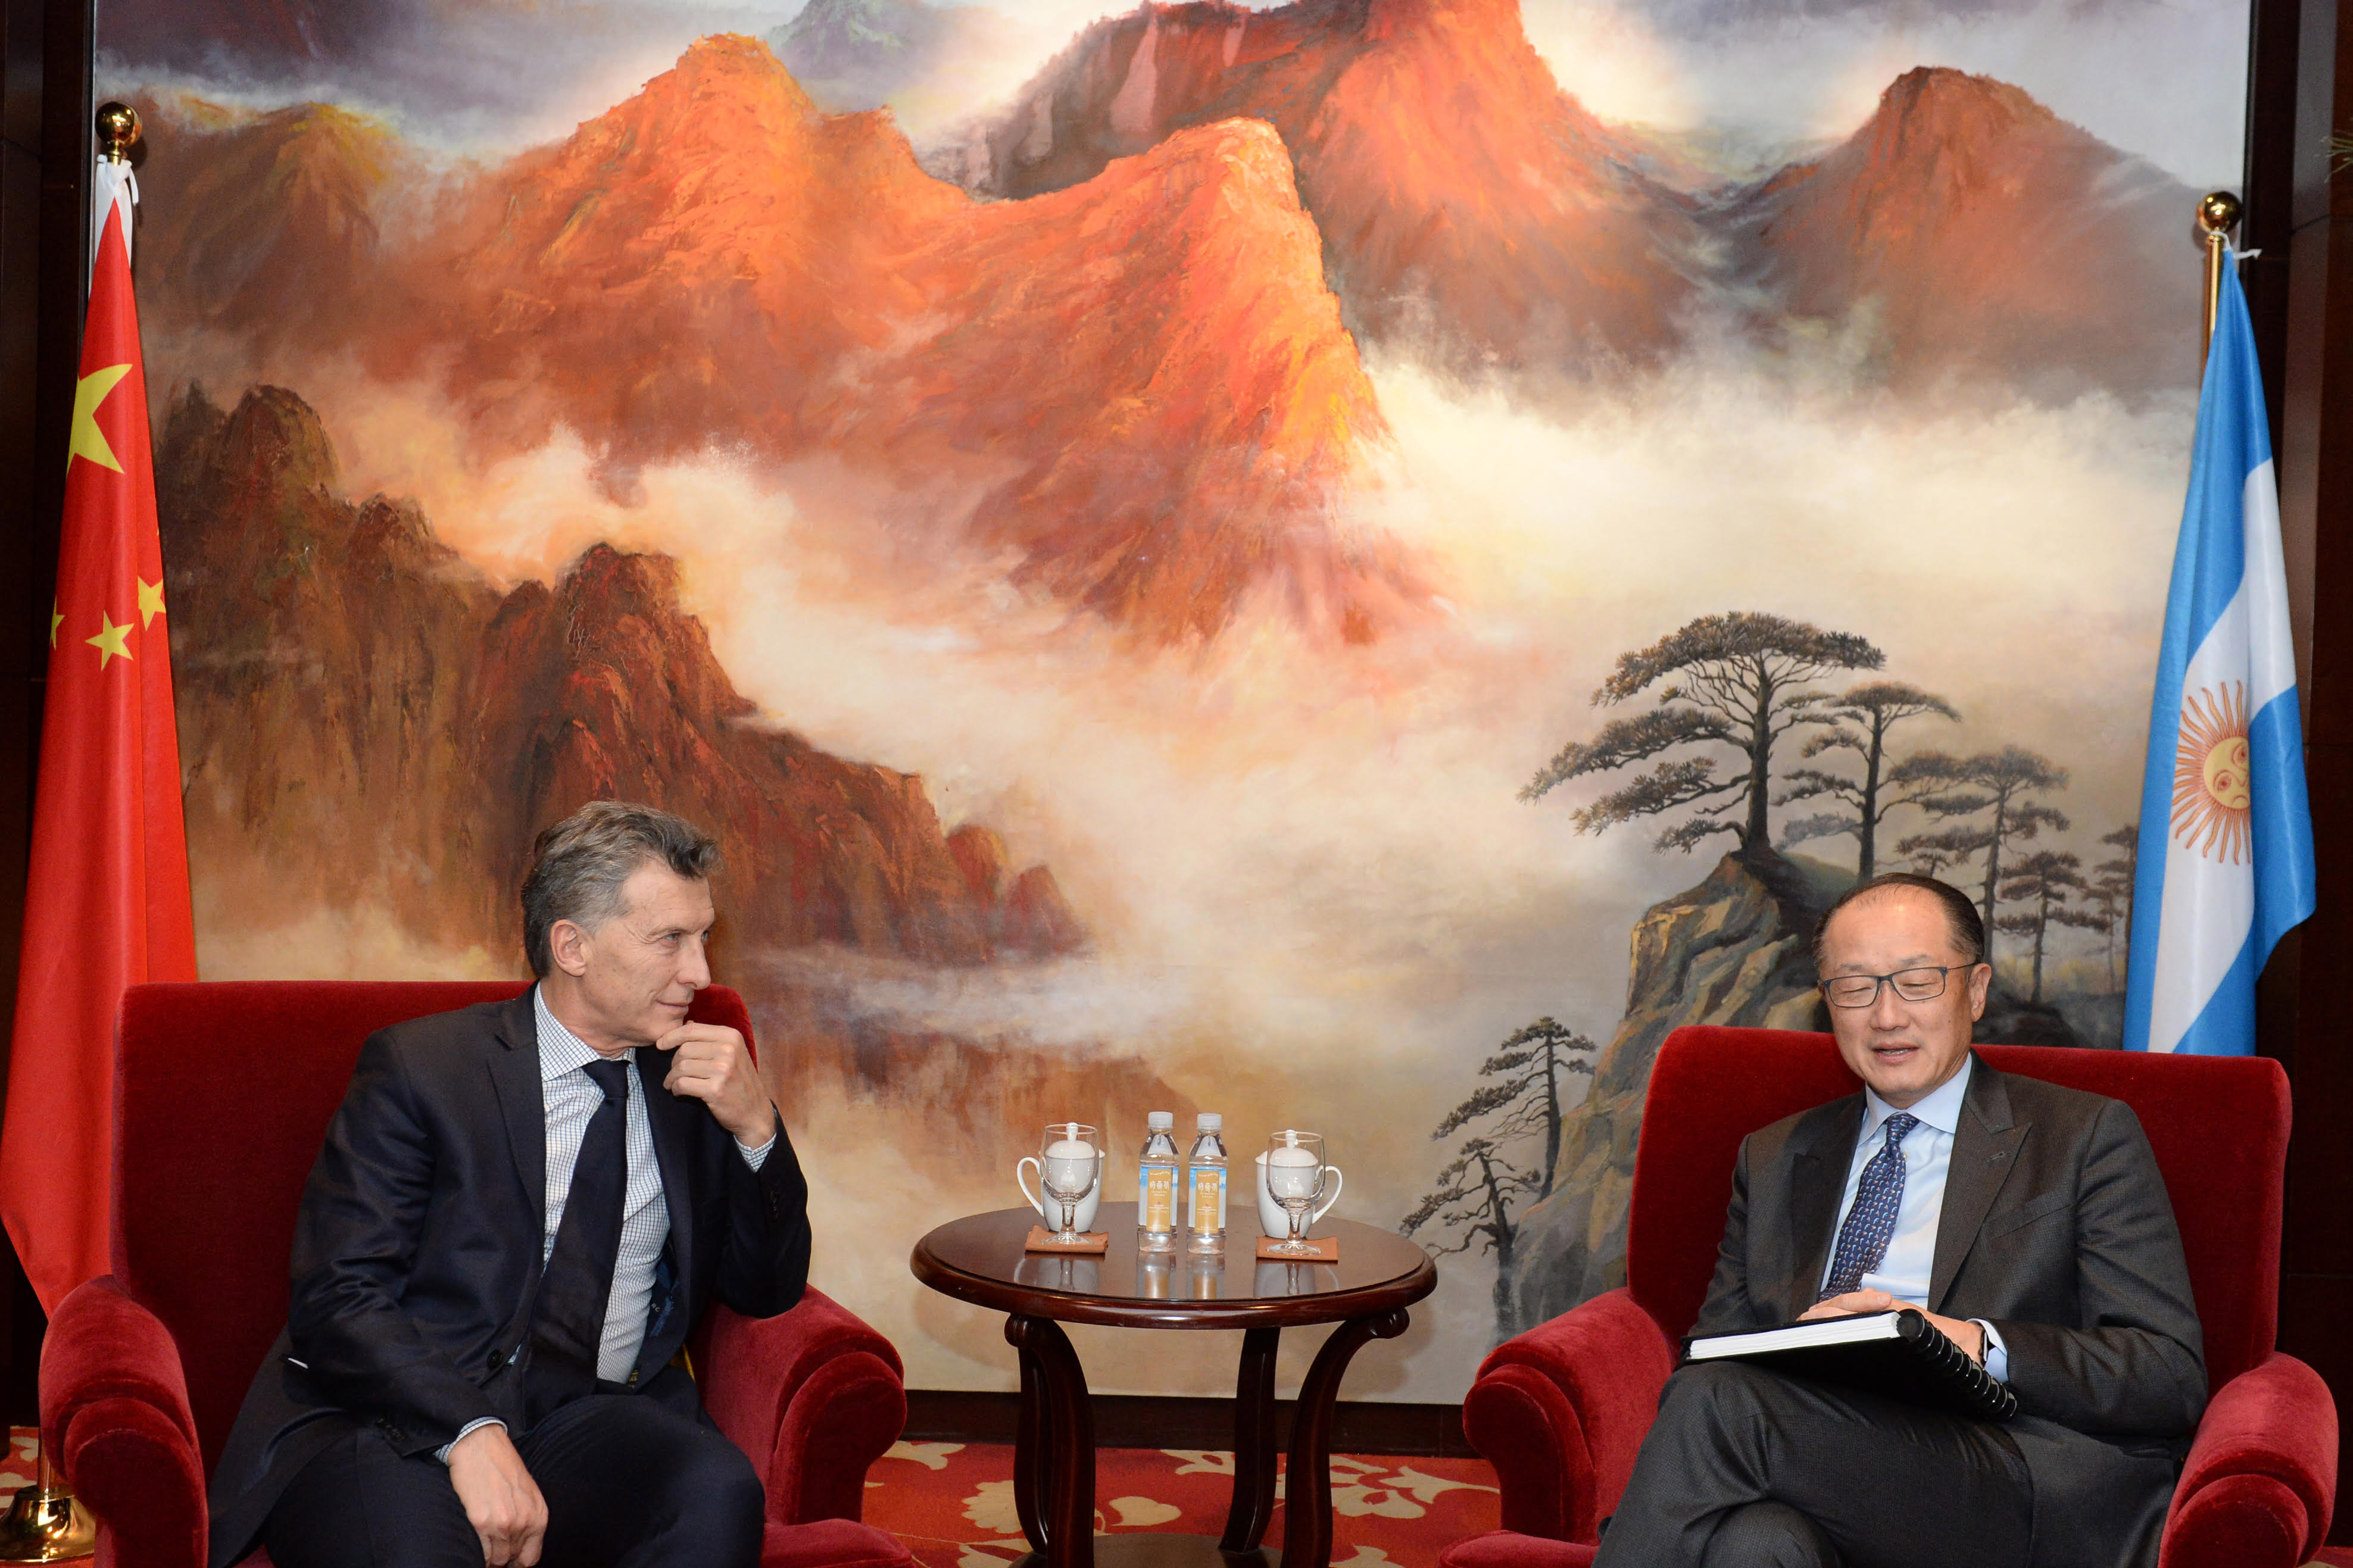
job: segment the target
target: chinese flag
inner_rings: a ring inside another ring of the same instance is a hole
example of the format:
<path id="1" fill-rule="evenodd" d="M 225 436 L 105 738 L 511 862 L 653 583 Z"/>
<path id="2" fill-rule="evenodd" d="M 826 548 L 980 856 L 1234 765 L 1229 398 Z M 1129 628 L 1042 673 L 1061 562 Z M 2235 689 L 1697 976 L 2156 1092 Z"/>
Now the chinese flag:
<path id="1" fill-rule="evenodd" d="M 113 1047 L 120 998 L 132 984 L 195 980 L 196 972 L 162 566 L 142 366 L 129 258 L 131 204 L 127 164 L 100 163 L 98 182 L 100 226 L 73 411 L 20 967 L 0 1151 L 0 1212 L 43 1307 L 53 1314 L 66 1292 L 109 1270 Z"/>

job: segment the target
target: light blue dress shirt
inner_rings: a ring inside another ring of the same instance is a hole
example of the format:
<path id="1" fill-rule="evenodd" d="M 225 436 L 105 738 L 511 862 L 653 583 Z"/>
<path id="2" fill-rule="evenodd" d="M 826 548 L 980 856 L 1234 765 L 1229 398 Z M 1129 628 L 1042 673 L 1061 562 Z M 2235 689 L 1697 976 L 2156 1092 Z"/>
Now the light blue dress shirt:
<path id="1" fill-rule="evenodd" d="M 1863 1275 L 1857 1289 L 1881 1290 L 1923 1310 L 1926 1310 L 1938 1226 L 1953 1145 L 1975 1061 L 1971 1056 L 1950 1080 L 1905 1110 L 1918 1121 L 1899 1146 L 1905 1164 L 1905 1184 L 1894 1231 L 1879 1268 Z M 1865 1087 L 1865 1121 L 1850 1166 L 1820 1287 L 1826 1286 L 1835 1259 L 1837 1236 L 1855 1201 L 1862 1171 L 1884 1145 L 1884 1123 L 1899 1111 Z M 1999 1332 L 1984 1320 L 1972 1320 L 1985 1331 L 1984 1367 L 1993 1377 L 2007 1381 L 2007 1352 Z"/>

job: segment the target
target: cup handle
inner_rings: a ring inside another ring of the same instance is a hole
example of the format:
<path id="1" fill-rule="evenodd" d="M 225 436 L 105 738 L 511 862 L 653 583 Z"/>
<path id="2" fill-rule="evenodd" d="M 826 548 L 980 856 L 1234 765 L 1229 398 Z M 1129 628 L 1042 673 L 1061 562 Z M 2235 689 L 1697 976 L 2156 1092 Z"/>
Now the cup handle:
<path id="1" fill-rule="evenodd" d="M 1017 1163 L 1017 1183 L 1032 1207 L 1042 1216 L 1046 1213 L 1041 1196 L 1031 1192 L 1027 1176 L 1027 1168 L 1039 1165 L 1036 1156 L 1025 1156 Z M 1042 1190 L 1042 1171 L 1040 1171 L 1040 1185 Z"/>
<path id="2" fill-rule="evenodd" d="M 1320 1221 L 1338 1199 L 1345 1180 L 1343 1170 L 1335 1166 L 1326 1166 L 1326 1172 L 1330 1179 L 1329 1194 L 1321 1205 L 1314 1210 L 1310 1223 Z"/>

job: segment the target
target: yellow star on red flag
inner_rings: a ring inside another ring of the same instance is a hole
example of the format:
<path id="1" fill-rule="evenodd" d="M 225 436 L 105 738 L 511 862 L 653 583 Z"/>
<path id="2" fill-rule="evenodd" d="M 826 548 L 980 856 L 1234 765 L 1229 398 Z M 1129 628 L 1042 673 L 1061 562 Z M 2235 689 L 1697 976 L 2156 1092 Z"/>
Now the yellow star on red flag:
<path id="1" fill-rule="evenodd" d="M 97 636 L 85 639 L 86 643 L 100 649 L 102 669 L 106 667 L 111 658 L 118 656 L 129 659 L 132 657 L 126 645 L 127 635 L 132 628 L 130 621 L 118 625 L 112 623 L 103 608 L 101 614 L 101 632 Z"/>
<path id="2" fill-rule="evenodd" d="M 58 634 L 64 617 L 58 609 L 57 601 L 53 596 L 53 604 L 49 638 L 49 646 L 53 650 L 57 645 Z"/>
<path id="3" fill-rule="evenodd" d="M 115 387 L 133 368 L 130 363 L 103 366 L 77 382 L 69 458 L 69 468 L 73 457 L 81 457 L 119 473 L 123 469 L 96 421 L 97 411 Z"/>
<path id="4" fill-rule="evenodd" d="M 142 631 L 149 629 L 155 616 L 162 614 L 164 608 L 164 587 L 162 580 L 151 584 L 142 578 L 135 578 Z"/>

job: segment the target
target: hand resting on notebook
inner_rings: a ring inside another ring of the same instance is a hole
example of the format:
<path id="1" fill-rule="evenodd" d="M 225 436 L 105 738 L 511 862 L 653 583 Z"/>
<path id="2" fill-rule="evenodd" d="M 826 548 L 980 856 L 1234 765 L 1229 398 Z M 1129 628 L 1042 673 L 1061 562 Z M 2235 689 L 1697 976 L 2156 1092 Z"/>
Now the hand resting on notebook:
<path id="1" fill-rule="evenodd" d="M 1895 1310 L 1910 1305 L 1887 1292 L 1876 1289 L 1862 1289 L 1830 1298 L 1801 1313 L 1798 1321 L 1806 1321 Z M 1977 1362 L 1983 1363 L 1984 1338 L 1982 1327 L 1972 1321 L 1954 1319 L 1922 1310 L 1927 1321 Z"/>

